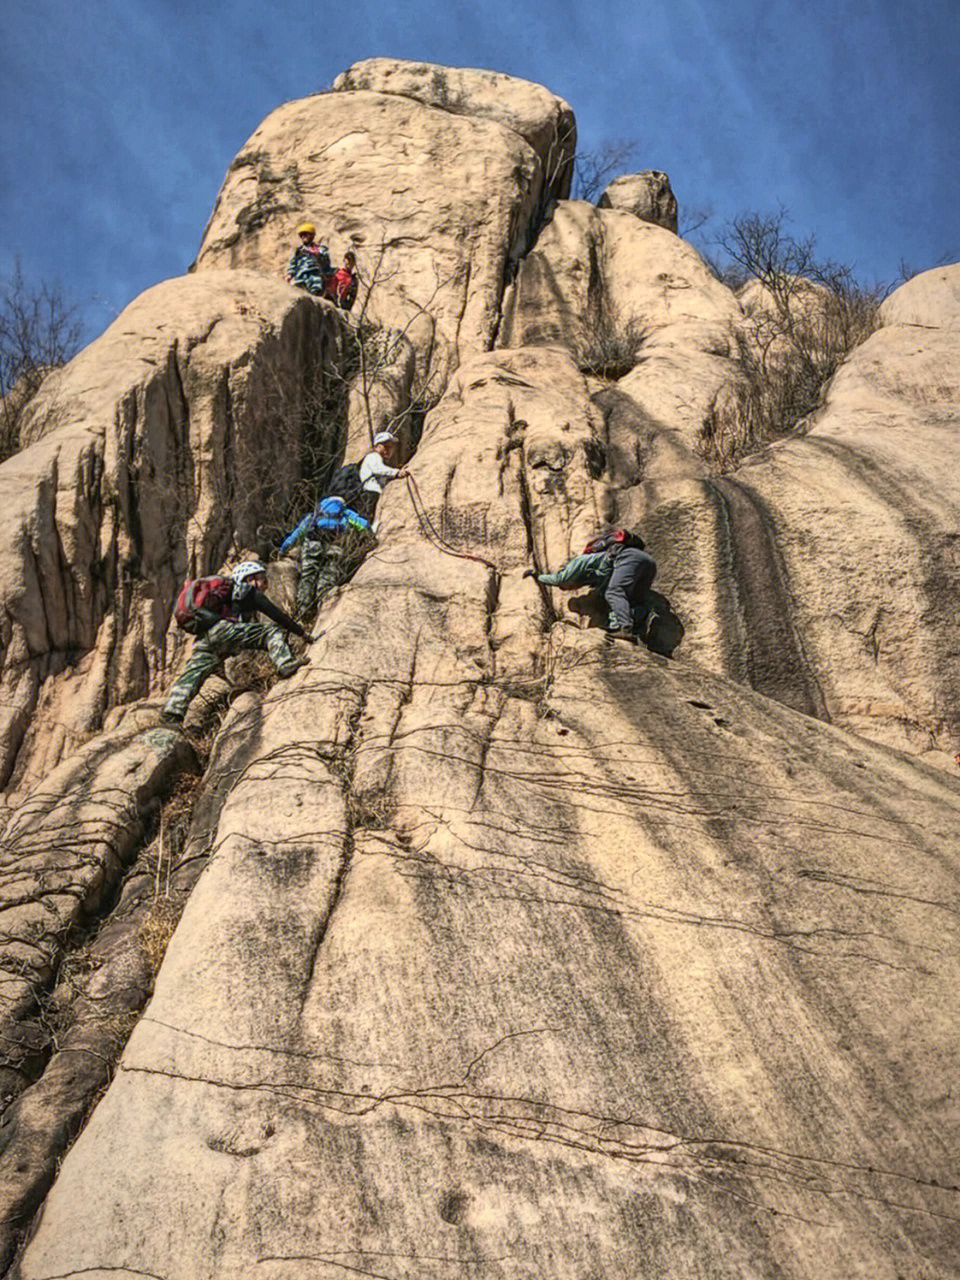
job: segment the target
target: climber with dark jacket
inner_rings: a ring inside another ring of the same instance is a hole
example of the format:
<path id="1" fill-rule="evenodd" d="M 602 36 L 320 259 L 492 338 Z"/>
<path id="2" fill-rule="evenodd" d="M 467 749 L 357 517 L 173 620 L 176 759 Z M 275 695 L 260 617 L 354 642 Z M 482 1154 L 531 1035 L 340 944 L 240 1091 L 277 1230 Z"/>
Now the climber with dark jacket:
<path id="1" fill-rule="evenodd" d="M 298 616 L 302 618 L 318 606 L 327 594 L 349 578 L 362 561 L 374 538 L 369 521 L 348 506 L 342 497 L 328 496 L 320 499 L 313 511 L 301 521 L 280 546 L 280 554 L 286 554 L 300 543 L 301 567 L 296 596 Z"/>
<path id="2" fill-rule="evenodd" d="M 327 246 L 316 242 L 316 228 L 312 222 L 307 221 L 300 224 L 296 230 L 301 242 L 294 251 L 289 260 L 286 273 L 286 281 L 317 296 L 323 296 L 328 280 L 334 275 Z"/>
<path id="3" fill-rule="evenodd" d="M 540 584 L 568 590 L 590 587 L 602 593 L 609 609 L 607 635 L 611 638 L 619 638 L 634 642 L 649 613 L 648 593 L 656 573 L 656 562 L 645 552 L 642 538 L 616 529 L 590 541 L 584 554 L 572 557 L 555 573 L 539 573 L 534 569 L 526 569 L 523 577 L 535 577 Z"/>
<path id="4" fill-rule="evenodd" d="M 191 700 L 224 658 L 245 650 L 265 649 L 280 677 L 289 677 L 309 661 L 306 657 L 295 657 L 288 646 L 285 631 L 306 639 L 305 630 L 265 595 L 266 571 L 262 563 L 251 560 L 238 564 L 229 578 L 213 577 L 186 583 L 178 599 L 175 615 L 179 626 L 196 637 L 192 652 L 185 668 L 168 695 L 161 718 L 168 722 L 182 722 Z M 269 624 L 252 620 L 256 613 L 266 614 Z"/>

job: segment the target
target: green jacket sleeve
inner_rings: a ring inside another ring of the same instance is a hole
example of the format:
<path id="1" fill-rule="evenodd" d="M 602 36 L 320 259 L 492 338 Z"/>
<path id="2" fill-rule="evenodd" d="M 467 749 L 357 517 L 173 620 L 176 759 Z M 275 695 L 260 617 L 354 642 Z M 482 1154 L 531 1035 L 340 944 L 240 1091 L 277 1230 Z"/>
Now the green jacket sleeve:
<path id="1" fill-rule="evenodd" d="M 583 554 L 571 558 L 556 573 L 537 574 L 537 581 L 544 585 L 553 586 L 597 586 L 604 575 L 601 562 L 609 560 L 605 552 L 593 554 Z"/>

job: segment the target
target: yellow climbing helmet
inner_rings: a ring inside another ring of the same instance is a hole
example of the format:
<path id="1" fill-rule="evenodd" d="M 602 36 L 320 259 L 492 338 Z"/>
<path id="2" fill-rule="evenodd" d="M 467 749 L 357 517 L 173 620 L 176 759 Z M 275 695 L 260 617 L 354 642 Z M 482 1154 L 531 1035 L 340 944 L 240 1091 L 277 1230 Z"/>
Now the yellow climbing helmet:
<path id="1" fill-rule="evenodd" d="M 312 222 L 306 221 L 300 224 L 296 229 L 296 233 L 298 236 L 305 233 L 315 235 L 316 233 L 316 227 Z"/>

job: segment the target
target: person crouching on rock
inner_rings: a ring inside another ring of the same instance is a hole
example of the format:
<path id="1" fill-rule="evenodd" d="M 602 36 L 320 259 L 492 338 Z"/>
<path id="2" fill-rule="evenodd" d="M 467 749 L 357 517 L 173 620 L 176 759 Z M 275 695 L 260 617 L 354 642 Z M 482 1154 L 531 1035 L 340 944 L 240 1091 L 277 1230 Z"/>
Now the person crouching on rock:
<path id="1" fill-rule="evenodd" d="M 342 309 L 347 311 L 351 310 L 356 298 L 359 277 L 357 272 L 356 257 L 353 252 L 349 251 L 344 254 L 343 265 L 327 278 L 325 296 L 332 300 Z"/>
<path id="2" fill-rule="evenodd" d="M 607 637 L 636 642 L 638 628 L 635 624 L 636 615 L 647 613 L 647 594 L 656 574 L 656 562 L 644 551 L 642 540 L 631 534 L 632 546 L 616 541 L 609 535 L 609 544 L 602 549 L 593 551 L 589 548 L 606 539 L 596 539 L 583 554 L 572 557 L 555 573 L 539 573 L 534 569 L 525 569 L 523 577 L 535 577 L 540 584 L 568 590 L 590 587 L 602 593 L 609 609 Z"/>
<path id="3" fill-rule="evenodd" d="M 386 431 L 376 434 L 373 443 L 373 449 L 365 455 L 360 464 L 359 478 L 363 491 L 359 505 L 361 514 L 368 520 L 372 520 L 377 504 L 386 484 L 392 480 L 409 476 L 409 471 L 405 468 L 400 468 L 394 465 L 398 457 L 399 442 L 392 433 Z"/>
<path id="4" fill-rule="evenodd" d="M 190 702 L 223 659 L 245 650 L 265 649 L 280 677 L 290 677 L 310 660 L 305 657 L 296 658 L 288 646 L 285 631 L 306 639 L 304 629 L 265 596 L 266 570 L 261 562 L 250 560 L 237 565 L 229 578 L 211 577 L 186 582 L 178 598 L 175 614 L 178 625 L 196 638 L 193 650 L 185 668 L 168 695 L 161 717 L 164 722 L 181 722 Z M 259 611 L 272 621 L 263 623 L 251 620 Z"/>
<path id="5" fill-rule="evenodd" d="M 304 289 L 314 295 L 323 296 L 328 280 L 332 278 L 333 272 L 328 250 L 326 246 L 315 241 L 316 229 L 312 222 L 307 221 L 300 224 L 296 229 L 301 242 L 292 254 L 288 263 L 286 275 L 287 282 Z"/>
<path id="6" fill-rule="evenodd" d="M 351 577 L 373 543 L 374 538 L 369 521 L 347 506 L 342 497 L 328 496 L 320 499 L 313 512 L 302 520 L 280 546 L 280 555 L 289 552 L 300 542 L 301 567 L 296 596 L 298 618 L 303 618 L 319 606 L 326 595 Z"/>

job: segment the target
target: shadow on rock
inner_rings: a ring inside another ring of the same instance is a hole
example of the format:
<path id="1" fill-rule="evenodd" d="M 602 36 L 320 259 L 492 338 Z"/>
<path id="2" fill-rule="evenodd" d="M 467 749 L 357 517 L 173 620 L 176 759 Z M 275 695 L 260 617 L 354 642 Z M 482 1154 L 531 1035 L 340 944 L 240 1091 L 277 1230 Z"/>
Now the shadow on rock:
<path id="1" fill-rule="evenodd" d="M 657 591 L 649 590 L 634 608 L 635 633 L 650 651 L 668 657 L 672 655 L 683 639 L 685 632 L 684 625 L 666 597 Z M 609 610 L 603 595 L 597 591 L 591 591 L 586 594 L 569 599 L 567 606 L 570 612 L 588 619 L 590 626 L 606 629 Z"/>

